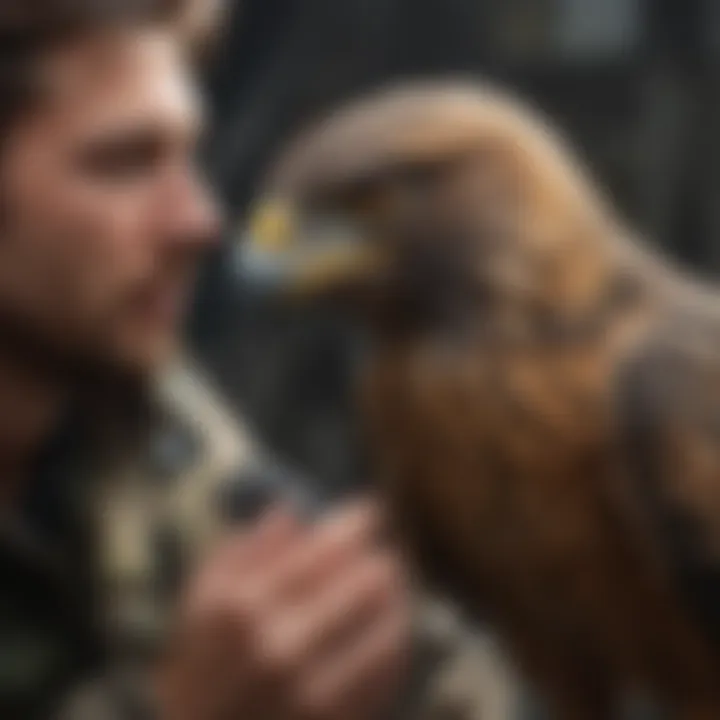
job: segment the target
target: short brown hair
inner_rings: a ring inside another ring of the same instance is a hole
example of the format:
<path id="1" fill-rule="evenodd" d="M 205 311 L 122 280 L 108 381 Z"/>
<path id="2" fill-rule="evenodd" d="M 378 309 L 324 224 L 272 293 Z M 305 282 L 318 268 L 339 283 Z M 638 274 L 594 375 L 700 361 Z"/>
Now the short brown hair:
<path id="1" fill-rule="evenodd" d="M 36 87 L 35 76 L 39 62 L 57 47 L 85 35 L 125 25 L 152 23 L 164 23 L 182 25 L 185 17 L 189 16 L 189 10 L 195 2 L 203 3 L 208 0 L 0 0 L 0 138 L 5 137 L 14 122 L 26 111 L 33 100 Z"/>

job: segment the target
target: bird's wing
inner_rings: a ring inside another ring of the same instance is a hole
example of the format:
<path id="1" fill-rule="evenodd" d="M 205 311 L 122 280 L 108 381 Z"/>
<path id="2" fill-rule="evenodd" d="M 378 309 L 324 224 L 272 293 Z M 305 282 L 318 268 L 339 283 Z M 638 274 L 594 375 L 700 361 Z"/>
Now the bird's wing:
<path id="1" fill-rule="evenodd" d="M 654 546 L 672 574 L 674 584 L 681 590 L 684 602 L 707 636 L 720 648 L 720 323 L 685 318 L 685 322 L 675 324 L 662 341 L 652 343 L 624 369 L 618 388 L 620 435 L 629 474 L 629 490 Z"/>

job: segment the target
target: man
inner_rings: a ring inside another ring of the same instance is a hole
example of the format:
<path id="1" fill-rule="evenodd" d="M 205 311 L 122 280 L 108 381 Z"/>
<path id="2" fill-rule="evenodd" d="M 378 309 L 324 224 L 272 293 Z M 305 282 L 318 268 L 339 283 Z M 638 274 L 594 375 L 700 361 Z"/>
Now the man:
<path id="1" fill-rule="evenodd" d="M 110 425 L 144 384 L 174 354 L 180 323 L 198 261 L 217 236 L 219 219 L 192 165 L 201 119 L 182 36 L 185 7 L 163 1 L 107 2 L 4 0 L 0 6 L 2 123 L 0 265 L 0 455 L 3 520 L 0 573 L 0 716 L 24 719 L 58 713 L 77 685 L 102 673 L 135 643 L 131 627 L 154 622 L 136 583 L 141 583 L 147 530 L 157 533 L 156 542 L 173 542 L 173 527 L 163 537 L 158 515 L 144 528 L 122 512 L 134 502 L 132 482 L 119 477 L 107 487 L 64 466 L 58 454 L 43 455 L 55 432 L 75 410 L 82 426 L 93 412 L 91 447 L 117 450 L 118 437 L 110 438 Z M 146 698 L 132 697 L 165 720 L 212 720 L 216 718 L 368 718 L 377 716 L 392 698 L 400 678 L 408 615 L 401 570 L 391 551 L 380 547 L 376 511 L 363 503 L 346 509 L 313 528 L 306 527 L 288 510 L 279 509 L 243 532 L 228 533 L 185 583 L 165 653 L 146 662 Z M 103 509 L 102 524 L 89 526 L 79 496 Z M 124 444 L 116 468 L 126 465 L 128 450 Z M 156 498 L 144 487 L 148 507 Z"/>
<path id="2" fill-rule="evenodd" d="M 198 261 L 214 243 L 220 221 L 192 163 L 202 115 L 191 80 L 187 37 L 195 35 L 192 8 L 179 0 L 0 0 L 0 529 L 0 718 L 187 719 L 359 720 L 381 717 L 399 692 L 406 664 L 409 609 L 403 571 L 392 550 L 381 544 L 378 511 L 369 503 L 352 504 L 311 526 L 283 505 L 242 527 L 233 521 L 271 494 L 290 497 L 296 489 L 268 464 L 196 374 L 174 364 L 180 325 Z"/>

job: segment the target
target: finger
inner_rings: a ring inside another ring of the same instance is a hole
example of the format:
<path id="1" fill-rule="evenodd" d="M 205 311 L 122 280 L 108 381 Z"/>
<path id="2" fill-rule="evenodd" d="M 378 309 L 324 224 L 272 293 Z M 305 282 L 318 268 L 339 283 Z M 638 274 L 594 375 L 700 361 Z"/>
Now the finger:
<path id="1" fill-rule="evenodd" d="M 251 572 L 264 566 L 281 552 L 291 546 L 304 531 L 301 523 L 295 514 L 285 506 L 276 506 L 263 515 L 258 524 L 248 537 L 248 543 L 246 551 L 238 554 L 235 559 L 244 572 Z"/>
<path id="2" fill-rule="evenodd" d="M 367 503 L 360 503 L 352 506 L 332 516 L 276 563 L 267 567 L 265 573 L 257 578 L 258 587 L 266 597 L 282 601 L 299 600 L 317 592 L 318 588 L 345 567 L 366 550 L 379 524 L 379 516 L 375 507 Z"/>
<path id="3" fill-rule="evenodd" d="M 168 648 L 164 665 L 170 672 L 161 678 L 160 686 L 171 695 L 178 694 L 191 704 L 183 707 L 183 717 L 226 717 L 222 713 L 231 708 L 237 692 L 245 687 L 245 664 L 241 653 L 238 657 L 238 649 L 244 645 L 235 635 L 233 626 L 226 615 L 222 617 L 204 616 L 199 605 L 195 610 L 201 614 L 192 613 L 179 628 L 172 644 Z M 192 707 L 192 702 L 201 702 L 202 709 Z M 217 599 L 207 597 L 210 604 Z M 197 688 L 203 688 L 202 692 L 196 692 Z"/>
<path id="4" fill-rule="evenodd" d="M 268 512 L 252 530 L 245 530 L 226 537 L 216 550 L 207 566 L 203 568 L 190 589 L 183 607 L 184 615 L 200 616 L 210 612 L 217 614 L 218 608 L 221 615 L 225 617 L 231 614 L 231 606 L 237 602 L 238 586 L 250 586 L 253 569 L 266 561 L 290 542 L 299 531 L 298 522 L 286 509 L 279 507 Z"/>
<path id="5" fill-rule="evenodd" d="M 306 586 L 316 592 L 330 572 L 336 572 L 350 562 L 352 552 L 359 554 L 358 548 L 363 546 L 363 539 L 370 531 L 375 517 L 366 504 L 336 515 L 308 537 L 308 533 L 299 532 L 295 540 L 297 548 L 290 549 L 274 547 L 281 558 L 276 560 L 271 554 L 266 554 L 264 564 L 253 563 L 255 572 L 248 571 L 246 565 L 241 576 L 225 575 L 225 584 L 232 586 L 231 593 L 240 614 L 263 628 L 268 628 L 275 624 L 275 619 L 283 614 L 289 603 L 298 601 L 300 588 Z"/>
<path id="6" fill-rule="evenodd" d="M 264 639 L 264 648 L 272 655 L 282 654 L 295 658 L 302 658 L 305 667 L 321 663 L 325 657 L 333 654 L 345 644 L 353 641 L 367 629 L 388 607 L 397 602 L 401 584 L 399 566 L 388 553 L 366 558 L 325 587 L 316 596 L 299 606 L 294 604 L 278 613 L 278 619 L 266 629 L 267 635 Z"/>
<path id="7" fill-rule="evenodd" d="M 212 560 L 213 572 L 232 577 L 240 570 L 250 573 L 254 568 L 261 567 L 284 548 L 289 546 L 301 531 L 299 520 L 285 507 L 277 505 L 264 513 L 254 526 L 227 536 L 220 544 Z"/>
<path id="8" fill-rule="evenodd" d="M 335 657 L 327 660 L 324 669 L 320 669 L 314 677 L 309 679 L 303 690 L 302 705 L 319 716 L 331 709 L 337 709 L 337 716 L 345 718 L 366 717 L 369 712 L 377 712 L 388 706 L 399 687 L 408 663 L 408 648 L 407 644 L 409 621 L 404 605 L 399 604 L 385 615 L 354 645 Z"/>

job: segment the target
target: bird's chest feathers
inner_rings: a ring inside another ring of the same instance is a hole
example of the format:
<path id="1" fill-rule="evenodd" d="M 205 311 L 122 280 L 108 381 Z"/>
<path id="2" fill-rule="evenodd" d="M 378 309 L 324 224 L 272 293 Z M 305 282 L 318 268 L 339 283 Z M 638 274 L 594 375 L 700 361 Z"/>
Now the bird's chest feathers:
<path id="1" fill-rule="evenodd" d="M 424 525 L 422 532 L 440 538 L 443 553 L 462 552 L 476 569 L 481 564 L 525 562 L 534 554 L 557 567 L 566 551 L 594 541 L 597 501 L 608 460 L 610 359 L 593 347 L 574 349 L 543 349 L 533 352 L 490 350 L 455 352 L 450 348 L 429 348 L 382 359 L 369 374 L 366 396 L 371 438 L 384 477 L 397 508 L 411 526 Z"/>

